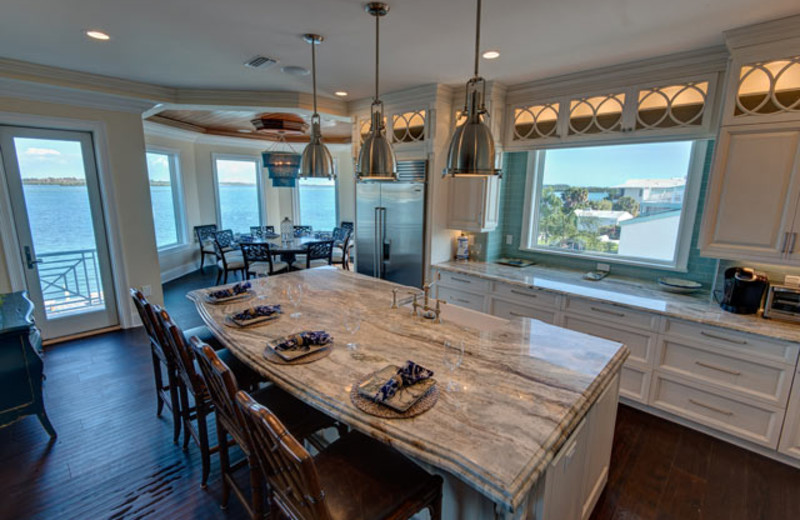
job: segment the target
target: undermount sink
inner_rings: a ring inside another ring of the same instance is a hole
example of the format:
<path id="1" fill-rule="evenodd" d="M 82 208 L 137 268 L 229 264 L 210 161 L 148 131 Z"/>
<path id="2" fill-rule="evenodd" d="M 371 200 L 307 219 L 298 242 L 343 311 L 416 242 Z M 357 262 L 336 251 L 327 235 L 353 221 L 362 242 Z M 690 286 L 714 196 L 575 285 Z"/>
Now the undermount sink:
<path id="1" fill-rule="evenodd" d="M 447 322 L 463 327 L 484 331 L 491 331 L 502 328 L 510 322 L 508 320 L 487 314 L 463 307 L 448 303 L 441 306 L 441 320 Z M 402 307 L 410 309 L 411 303 L 405 303 Z"/>

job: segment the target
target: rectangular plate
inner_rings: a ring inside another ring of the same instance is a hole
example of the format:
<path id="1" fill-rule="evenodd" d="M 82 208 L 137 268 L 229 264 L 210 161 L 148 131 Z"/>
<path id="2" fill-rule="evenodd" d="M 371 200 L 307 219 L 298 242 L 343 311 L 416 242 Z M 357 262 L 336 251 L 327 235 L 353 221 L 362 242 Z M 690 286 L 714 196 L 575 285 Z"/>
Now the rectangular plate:
<path id="1" fill-rule="evenodd" d="M 267 316 L 261 316 L 247 320 L 237 320 L 233 318 L 234 315 L 243 312 L 248 309 L 244 309 L 244 310 L 233 313 L 227 317 L 226 321 L 227 321 L 237 326 L 242 328 L 266 322 L 274 320 L 278 318 L 281 313 L 277 312 L 271 315 Z"/>
<path id="2" fill-rule="evenodd" d="M 514 267 L 527 267 L 532 265 L 536 265 L 534 261 L 522 259 L 501 258 L 495 261 L 495 263 L 503 265 L 506 265 Z"/>
<path id="3" fill-rule="evenodd" d="M 273 351 L 277 355 L 286 361 L 292 361 L 303 357 L 313 353 L 330 347 L 333 343 L 332 341 L 327 344 L 310 346 L 308 350 L 294 350 L 282 351 L 275 348 L 276 345 L 281 342 L 284 338 L 271 341 L 267 344 Z"/>
<path id="4" fill-rule="evenodd" d="M 243 300 L 250 297 L 253 293 L 249 290 L 244 293 L 224 298 L 218 299 L 213 297 L 208 293 L 205 294 L 205 298 L 206 302 L 213 304 L 217 304 L 228 303 Z"/>
<path id="5" fill-rule="evenodd" d="M 429 391 L 436 383 L 435 378 L 429 378 L 413 385 L 409 387 L 403 387 L 398 390 L 396 394 L 389 399 L 380 403 L 399 412 L 405 412 Z M 358 390 L 359 395 L 368 399 L 372 400 L 383 384 L 396 374 L 400 367 L 396 365 L 389 365 L 379 371 L 374 373 L 370 378 L 359 385 Z"/>

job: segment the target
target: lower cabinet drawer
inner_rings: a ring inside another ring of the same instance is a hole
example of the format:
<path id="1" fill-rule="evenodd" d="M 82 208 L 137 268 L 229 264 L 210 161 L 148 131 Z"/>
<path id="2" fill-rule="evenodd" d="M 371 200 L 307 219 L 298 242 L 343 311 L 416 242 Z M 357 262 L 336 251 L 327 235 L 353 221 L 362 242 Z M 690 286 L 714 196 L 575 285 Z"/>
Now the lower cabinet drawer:
<path id="1" fill-rule="evenodd" d="M 563 326 L 569 329 L 625 344 L 630 350 L 630 355 L 625 364 L 636 364 L 648 366 L 653 357 L 655 341 L 655 335 L 644 332 L 640 330 L 628 329 L 613 323 L 604 323 L 600 324 L 568 313 L 564 318 Z"/>
<path id="2" fill-rule="evenodd" d="M 559 306 L 559 297 L 557 294 L 537 289 L 516 285 L 499 282 L 495 282 L 493 294 L 508 300 L 514 300 L 541 307 L 551 307 L 555 309 Z"/>
<path id="3" fill-rule="evenodd" d="M 754 404 L 725 397 L 707 389 L 654 372 L 652 406 L 710 427 L 773 449 L 777 448 L 784 413 L 766 406 L 762 407 Z"/>
<path id="4" fill-rule="evenodd" d="M 487 280 L 473 276 L 441 270 L 439 284 L 453 288 L 470 291 L 477 293 L 487 293 L 490 289 L 491 282 Z"/>
<path id="5" fill-rule="evenodd" d="M 669 339 L 664 339 L 659 352 L 657 367 L 662 370 L 696 379 L 702 383 L 717 385 L 746 397 L 762 399 L 773 405 L 782 407 L 786 405 L 792 380 L 793 372 L 789 367 L 775 363 L 747 360 L 735 355 L 728 355 L 708 349 L 694 347 Z"/>
<path id="6" fill-rule="evenodd" d="M 474 310 L 482 312 L 484 311 L 484 305 L 485 297 L 482 295 L 443 286 L 438 286 L 438 297 L 450 304 L 465 307 Z"/>
<path id="7" fill-rule="evenodd" d="M 620 374 L 620 386 L 619 395 L 631 400 L 646 404 L 650 385 L 651 373 L 649 370 L 645 370 L 634 367 L 623 365 Z"/>
<path id="8" fill-rule="evenodd" d="M 556 318 L 556 314 L 555 310 L 550 310 L 495 298 L 492 298 L 490 313 L 496 316 L 509 320 L 522 317 L 536 319 L 551 324 L 555 323 Z"/>
<path id="9" fill-rule="evenodd" d="M 633 327 L 656 331 L 657 329 L 659 318 L 657 314 L 632 309 L 607 303 L 602 303 L 575 297 L 567 297 L 565 308 L 567 312 L 580 314 L 602 320 L 609 323 L 614 322 L 618 323 L 627 327 Z"/>

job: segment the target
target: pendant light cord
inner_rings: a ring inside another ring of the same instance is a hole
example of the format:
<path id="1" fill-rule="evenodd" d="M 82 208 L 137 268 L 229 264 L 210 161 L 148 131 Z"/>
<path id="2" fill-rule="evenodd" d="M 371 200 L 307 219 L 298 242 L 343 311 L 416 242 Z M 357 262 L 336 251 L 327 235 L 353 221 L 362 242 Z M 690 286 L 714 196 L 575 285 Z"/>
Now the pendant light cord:
<path id="1" fill-rule="evenodd" d="M 317 42 L 316 41 L 316 37 L 312 37 L 311 45 L 312 47 L 312 74 L 313 96 L 313 108 L 314 116 L 318 115 L 317 114 L 317 99 L 316 76 L 316 65 L 315 54 Z"/>
<path id="2" fill-rule="evenodd" d="M 380 61 L 379 63 L 380 49 L 380 35 L 379 26 L 380 16 L 375 16 L 376 22 L 376 46 L 375 65 L 376 69 L 375 82 L 375 101 L 379 101 L 379 69 Z"/>
<path id="3" fill-rule="evenodd" d="M 474 67 L 474 75 L 476 78 L 479 77 L 479 65 L 480 43 L 481 14 L 482 0 L 477 0 L 476 32 L 475 48 Z"/>

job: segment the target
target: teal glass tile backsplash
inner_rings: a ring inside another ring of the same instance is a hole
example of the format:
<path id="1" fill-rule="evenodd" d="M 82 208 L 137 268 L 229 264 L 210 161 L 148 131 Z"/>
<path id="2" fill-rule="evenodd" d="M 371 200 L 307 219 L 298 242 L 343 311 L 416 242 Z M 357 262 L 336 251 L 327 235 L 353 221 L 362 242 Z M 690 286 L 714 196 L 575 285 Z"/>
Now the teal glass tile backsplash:
<path id="1" fill-rule="evenodd" d="M 505 153 L 505 165 L 501 184 L 500 217 L 497 229 L 483 237 L 478 236 L 474 238 L 484 244 L 486 258 L 491 261 L 501 257 L 507 257 L 531 259 L 542 265 L 558 265 L 588 271 L 596 268 L 597 260 L 586 260 L 578 258 L 527 252 L 519 250 L 525 199 L 526 172 L 528 152 Z M 705 159 L 698 202 L 698 208 L 692 235 L 691 246 L 686 273 L 680 273 L 659 269 L 611 263 L 612 273 L 639 278 L 652 279 L 664 276 L 678 276 L 704 283 L 709 289 L 717 273 L 717 259 L 700 257 L 697 245 L 714 146 L 714 142 L 709 142 Z M 512 244 L 506 244 L 506 235 L 513 235 Z"/>

